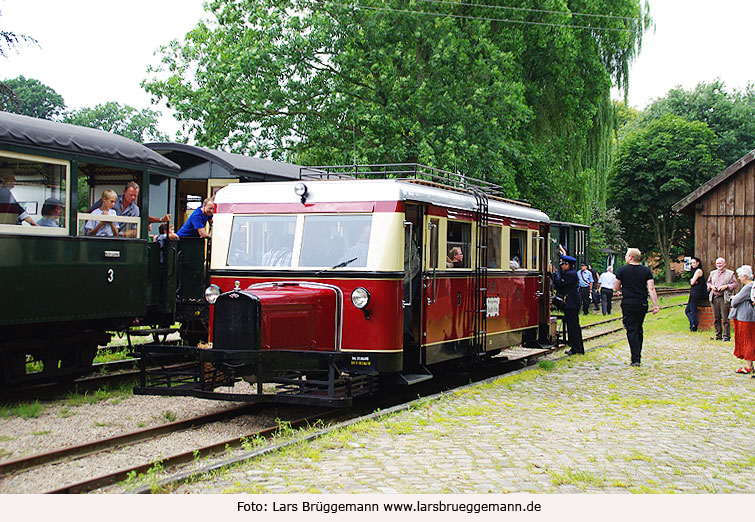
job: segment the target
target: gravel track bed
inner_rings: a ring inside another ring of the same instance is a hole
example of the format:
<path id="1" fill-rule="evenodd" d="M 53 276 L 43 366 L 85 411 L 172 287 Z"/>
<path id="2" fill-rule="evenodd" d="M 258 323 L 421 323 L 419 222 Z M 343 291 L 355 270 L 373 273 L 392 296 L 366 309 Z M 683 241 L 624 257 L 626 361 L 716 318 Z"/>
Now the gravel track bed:
<path id="1" fill-rule="evenodd" d="M 107 400 L 94 404 L 70 406 L 64 400 L 47 403 L 44 413 L 36 418 L 25 419 L 18 417 L 0 419 L 0 463 L 165 424 L 173 420 L 182 420 L 231 408 L 238 404 L 183 397 L 134 396 Z M 38 493 L 172 455 L 244 435 L 276 424 L 275 418 L 289 419 L 302 414 L 288 407 L 285 411 L 270 408 L 257 415 L 248 415 L 165 436 L 152 440 L 87 457 L 0 477 L 0 493 Z M 171 412 L 169 421 L 165 412 Z"/>

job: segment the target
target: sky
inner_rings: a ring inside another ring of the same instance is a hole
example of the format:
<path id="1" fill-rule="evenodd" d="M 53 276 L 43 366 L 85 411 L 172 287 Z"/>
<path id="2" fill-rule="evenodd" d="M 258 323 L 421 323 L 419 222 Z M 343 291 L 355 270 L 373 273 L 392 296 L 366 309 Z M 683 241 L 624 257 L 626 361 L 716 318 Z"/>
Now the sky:
<path id="1" fill-rule="evenodd" d="M 69 109 L 89 107 L 110 101 L 131 105 L 138 109 L 151 108 L 163 112 L 160 129 L 172 136 L 180 127 L 164 105 L 151 105 L 150 97 L 139 85 L 148 76 L 147 66 L 159 64 L 158 48 L 174 39 L 180 39 L 203 18 L 208 18 L 202 7 L 203 0 L 131 0 L 124 2 L 101 0 L 0 0 L 0 28 L 31 36 L 38 40 L 40 47 L 22 44 L 5 59 L 0 58 L 0 78 L 7 79 L 21 75 L 39 80 L 62 95 Z M 641 52 L 630 69 L 628 100 L 630 105 L 640 109 L 676 86 L 692 89 L 700 82 L 721 79 L 729 89 L 742 89 L 755 78 L 749 67 L 752 47 L 752 23 L 755 18 L 755 0 L 650 0 L 650 9 L 656 28 L 645 34 Z M 615 90 L 614 96 L 619 99 L 624 95 Z"/>

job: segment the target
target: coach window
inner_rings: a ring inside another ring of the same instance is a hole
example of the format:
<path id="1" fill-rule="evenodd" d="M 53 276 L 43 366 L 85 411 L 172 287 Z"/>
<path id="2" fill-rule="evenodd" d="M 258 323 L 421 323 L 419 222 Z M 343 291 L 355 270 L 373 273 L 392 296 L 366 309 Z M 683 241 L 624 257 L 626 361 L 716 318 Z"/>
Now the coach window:
<path id="1" fill-rule="evenodd" d="M 227 262 L 227 266 L 285 267 L 291 267 L 296 221 L 296 216 L 234 216 Z"/>
<path id="2" fill-rule="evenodd" d="M 510 232 L 510 247 L 509 252 L 510 258 L 509 263 L 510 269 L 515 270 L 526 269 L 527 255 L 527 231 L 512 228 Z"/>
<path id="3" fill-rule="evenodd" d="M 492 225 L 488 228 L 487 243 L 487 268 L 501 269 L 501 227 Z"/>
<path id="4" fill-rule="evenodd" d="M 0 152 L 0 231 L 8 233 L 31 233 L 41 235 L 66 235 L 68 222 L 67 202 L 68 168 L 67 162 L 54 159 Z"/>
<path id="5" fill-rule="evenodd" d="M 449 220 L 447 224 L 447 251 L 448 249 L 446 264 L 447 268 L 470 268 L 470 250 L 471 224 L 462 222 Z"/>

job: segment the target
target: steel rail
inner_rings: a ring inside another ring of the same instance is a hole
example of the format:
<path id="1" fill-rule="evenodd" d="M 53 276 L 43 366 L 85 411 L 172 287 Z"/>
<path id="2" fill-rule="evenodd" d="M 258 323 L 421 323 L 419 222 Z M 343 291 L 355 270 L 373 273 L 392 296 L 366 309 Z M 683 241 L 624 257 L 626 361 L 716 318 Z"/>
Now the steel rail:
<path id="1" fill-rule="evenodd" d="M 124 480 L 135 473 L 146 473 L 158 463 L 164 467 L 182 464 L 216 453 L 224 452 L 230 447 L 238 447 L 243 444 L 243 440 L 258 437 L 270 438 L 279 431 L 280 426 L 275 426 L 237 437 L 197 449 L 180 453 L 160 460 L 126 468 L 94 478 L 47 491 L 46 494 L 60 494 L 85 493 L 99 488 L 108 486 Z M 313 415 L 295 420 L 290 423 L 291 428 L 299 428 L 309 426 L 320 420 L 326 419 L 339 413 L 343 414 L 343 410 L 330 410 L 323 413 Z"/>
<path id="2" fill-rule="evenodd" d="M 0 463 L 0 477 L 14 472 L 30 470 L 48 464 L 60 462 L 64 460 L 92 455 L 104 451 L 153 439 L 166 434 L 185 430 L 255 412 L 264 405 L 258 404 L 248 404 L 206 415 L 199 416 L 158 426 L 77 445 L 6 462 Z"/>

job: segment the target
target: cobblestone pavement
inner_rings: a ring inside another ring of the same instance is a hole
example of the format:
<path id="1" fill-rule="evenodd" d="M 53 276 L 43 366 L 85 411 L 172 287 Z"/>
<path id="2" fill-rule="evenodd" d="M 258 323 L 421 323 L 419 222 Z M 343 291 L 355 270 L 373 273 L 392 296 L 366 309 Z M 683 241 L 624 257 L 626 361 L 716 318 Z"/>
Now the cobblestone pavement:
<path id="1" fill-rule="evenodd" d="M 712 493 L 755 492 L 755 418 L 751 413 L 755 379 L 734 373 L 738 362 L 732 355 L 733 343 L 712 342 L 708 333 L 647 333 L 641 368 L 629 367 L 629 351 L 624 337 L 615 335 L 616 343 L 560 362 L 548 370 L 541 368 L 472 387 L 379 421 L 369 421 L 284 452 L 259 459 L 200 483 L 180 487 L 176 492 L 337 493 L 565 493 L 594 492 L 617 493 Z M 668 331 L 685 329 L 683 313 L 677 308 L 672 319 Z"/>

